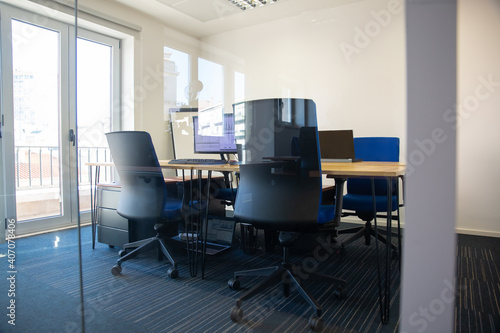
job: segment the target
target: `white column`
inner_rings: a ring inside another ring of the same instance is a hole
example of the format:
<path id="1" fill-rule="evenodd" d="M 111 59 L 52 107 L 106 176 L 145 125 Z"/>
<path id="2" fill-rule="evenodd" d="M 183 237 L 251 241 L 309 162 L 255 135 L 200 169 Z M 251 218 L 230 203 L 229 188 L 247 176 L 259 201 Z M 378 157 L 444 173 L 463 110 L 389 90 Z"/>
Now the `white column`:
<path id="1" fill-rule="evenodd" d="M 456 186 L 456 133 L 450 116 L 454 116 L 456 99 L 456 23 L 457 0 L 430 1 L 426 0 L 407 0 L 406 5 L 407 69 L 407 156 L 408 174 L 406 184 L 406 212 L 403 256 L 401 316 L 400 323 L 400 332 L 453 332 L 455 294 L 454 296 L 456 252 L 455 218 Z"/>

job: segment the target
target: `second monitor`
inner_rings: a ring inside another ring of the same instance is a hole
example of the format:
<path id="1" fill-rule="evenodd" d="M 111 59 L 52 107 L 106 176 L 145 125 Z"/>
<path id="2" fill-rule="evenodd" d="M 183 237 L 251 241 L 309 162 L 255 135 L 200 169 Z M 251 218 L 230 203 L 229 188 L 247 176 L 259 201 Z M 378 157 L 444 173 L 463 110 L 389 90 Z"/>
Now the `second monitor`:
<path id="1" fill-rule="evenodd" d="M 235 139 L 234 122 L 233 114 L 224 113 L 219 117 L 211 118 L 200 116 L 193 116 L 193 123 L 194 153 L 215 154 L 237 154 L 237 148 Z"/>

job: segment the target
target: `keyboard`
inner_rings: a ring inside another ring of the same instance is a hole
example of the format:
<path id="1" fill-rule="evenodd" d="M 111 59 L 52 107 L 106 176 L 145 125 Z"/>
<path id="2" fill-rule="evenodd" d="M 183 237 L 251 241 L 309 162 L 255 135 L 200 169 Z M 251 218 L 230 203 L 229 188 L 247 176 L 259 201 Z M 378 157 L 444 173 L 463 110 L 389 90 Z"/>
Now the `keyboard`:
<path id="1" fill-rule="evenodd" d="M 171 160 L 167 163 L 172 164 L 199 164 L 204 165 L 202 164 L 210 165 L 214 165 L 225 164 L 229 163 L 225 160 L 219 159 L 173 159 L 175 160 Z"/>

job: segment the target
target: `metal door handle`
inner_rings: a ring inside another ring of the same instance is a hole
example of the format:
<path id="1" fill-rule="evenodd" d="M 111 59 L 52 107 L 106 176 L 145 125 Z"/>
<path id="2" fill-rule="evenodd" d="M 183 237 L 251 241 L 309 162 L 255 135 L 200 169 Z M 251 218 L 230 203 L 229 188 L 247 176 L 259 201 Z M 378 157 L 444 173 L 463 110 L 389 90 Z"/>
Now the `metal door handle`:
<path id="1" fill-rule="evenodd" d="M 69 138 L 70 142 L 74 143 L 73 144 L 74 147 L 76 144 L 76 137 L 73 129 L 70 129 L 69 134 Z"/>

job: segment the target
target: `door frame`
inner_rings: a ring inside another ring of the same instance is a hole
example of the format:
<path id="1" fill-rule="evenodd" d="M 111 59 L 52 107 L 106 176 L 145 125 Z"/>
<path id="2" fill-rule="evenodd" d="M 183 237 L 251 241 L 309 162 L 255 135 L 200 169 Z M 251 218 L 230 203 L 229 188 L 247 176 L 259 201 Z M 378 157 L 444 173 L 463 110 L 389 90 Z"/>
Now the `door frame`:
<path id="1" fill-rule="evenodd" d="M 44 218 L 16 223 L 15 235 L 21 235 L 51 230 L 57 228 L 78 226 L 79 218 L 85 221 L 90 219 L 90 212 L 79 213 L 78 178 L 78 144 L 73 145 L 69 137 L 69 130 L 73 129 L 77 134 L 76 79 L 75 75 L 77 66 L 75 38 L 75 27 L 70 23 L 60 22 L 39 14 L 5 4 L 0 2 L 0 30 L 3 36 L 12 36 L 11 21 L 15 19 L 44 28 L 60 32 L 60 103 L 59 107 L 60 117 L 60 137 L 59 141 L 60 147 L 61 182 L 63 187 L 61 200 L 63 215 L 55 218 Z M 5 227 L 16 221 L 16 185 L 14 177 L 15 171 L 13 77 L 12 38 L 2 38 L 0 43 L 1 53 L 1 63 L 2 83 L 0 107 L 1 121 L 0 155 L 4 162 L 0 163 L 0 188 L 3 194 L 0 203 L 0 217 L 5 218 Z M 118 39 L 80 28 L 77 29 L 79 37 L 113 46 L 112 62 L 116 63 L 112 67 L 113 74 L 112 111 L 112 128 L 120 128 L 120 104 L 116 102 L 120 100 L 120 43 Z M 0 227 L 0 244 L 4 239 L 5 229 Z"/>

